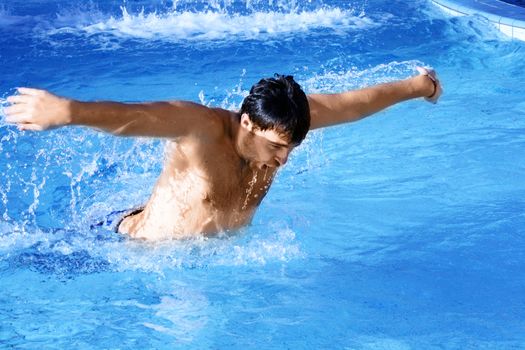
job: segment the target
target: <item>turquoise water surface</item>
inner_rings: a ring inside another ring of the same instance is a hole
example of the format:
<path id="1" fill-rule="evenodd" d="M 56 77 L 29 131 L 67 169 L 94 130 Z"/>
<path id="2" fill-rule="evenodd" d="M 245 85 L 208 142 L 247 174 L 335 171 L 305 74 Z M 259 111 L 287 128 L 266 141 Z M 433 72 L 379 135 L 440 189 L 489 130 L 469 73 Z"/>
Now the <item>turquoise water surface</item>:
<path id="1" fill-rule="evenodd" d="M 292 74 L 307 92 L 337 92 L 416 75 L 416 65 L 434 66 L 442 79 L 446 94 L 436 106 L 417 100 L 398 105 L 362 122 L 312 132 L 279 175 L 250 226 L 224 237 L 150 243 L 131 240 L 92 226 L 111 212 L 141 205 L 148 197 L 162 163 L 163 140 L 118 138 L 76 126 L 43 133 L 24 132 L 0 122 L 0 348 L 11 349 L 310 349 L 525 349 L 525 98 L 525 43 L 510 40 L 479 17 L 448 18 L 428 1 L 233 1 L 82 1 L 0 0 L 0 103 L 19 86 L 36 87 L 81 100 L 141 101 L 183 99 L 236 109 L 253 83 L 275 73 Z"/>

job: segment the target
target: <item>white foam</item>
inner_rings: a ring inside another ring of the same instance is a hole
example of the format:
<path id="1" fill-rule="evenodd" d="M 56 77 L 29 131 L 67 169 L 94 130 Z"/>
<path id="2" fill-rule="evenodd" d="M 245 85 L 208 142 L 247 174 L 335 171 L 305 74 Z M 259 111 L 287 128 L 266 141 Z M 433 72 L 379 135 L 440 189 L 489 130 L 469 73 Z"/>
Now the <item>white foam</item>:
<path id="1" fill-rule="evenodd" d="M 334 30 L 349 29 L 359 29 L 372 26 L 374 22 L 363 14 L 355 15 L 354 11 L 335 8 L 320 8 L 316 10 L 306 11 L 277 12 L 273 11 L 265 12 L 254 12 L 243 14 L 212 11 L 196 12 L 186 11 L 178 12 L 174 10 L 166 13 L 147 13 L 141 12 L 137 14 L 129 13 L 126 8 L 122 7 L 122 16 L 117 18 L 112 16 L 104 19 L 102 14 L 93 11 L 88 14 L 74 14 L 70 12 L 59 15 L 54 27 L 46 33 L 52 35 L 63 33 L 71 33 L 91 35 L 98 34 L 109 34 L 116 37 L 125 38 L 157 39 L 171 41 L 180 41 L 240 39 L 256 39 L 277 36 L 288 33 L 306 32 L 318 29 L 330 29 Z"/>
<path id="2" fill-rule="evenodd" d="M 161 273 L 166 269 L 179 268 L 196 268 L 210 266 L 231 266 L 264 265 L 270 262 L 286 262 L 304 256 L 296 240 L 294 232 L 288 228 L 268 229 L 269 233 L 263 235 L 253 232 L 253 228 L 247 228 L 245 234 L 226 238 L 213 238 L 209 239 L 198 235 L 194 239 L 157 242 L 153 243 L 132 241 L 122 242 L 108 242 L 103 245 L 85 247 L 89 244 L 81 240 L 72 243 L 77 249 L 81 247 L 88 250 L 92 256 L 101 258 L 111 264 L 115 270 L 138 270 Z"/>
<path id="3" fill-rule="evenodd" d="M 284 227 L 263 229 L 268 233 L 260 234 L 256 228 L 250 227 L 231 237 L 208 238 L 198 235 L 191 239 L 154 242 L 112 239 L 110 232 L 99 232 L 103 236 L 107 236 L 107 240 L 98 240 L 92 231 L 78 232 L 63 230 L 46 232 L 26 223 L 17 224 L 0 221 L 0 261 L 14 257 L 28 248 L 38 246 L 38 254 L 49 254 L 48 266 L 60 267 L 61 270 L 77 273 L 91 272 L 99 265 L 114 271 L 144 271 L 163 275 L 167 271 L 174 269 L 203 268 L 214 266 L 261 266 L 271 263 L 284 263 L 296 259 L 304 258 L 305 254 L 301 250 L 295 234 L 291 229 Z M 61 258 L 75 253 L 80 254 L 74 263 Z M 90 257 L 86 261 L 85 252 Z"/>

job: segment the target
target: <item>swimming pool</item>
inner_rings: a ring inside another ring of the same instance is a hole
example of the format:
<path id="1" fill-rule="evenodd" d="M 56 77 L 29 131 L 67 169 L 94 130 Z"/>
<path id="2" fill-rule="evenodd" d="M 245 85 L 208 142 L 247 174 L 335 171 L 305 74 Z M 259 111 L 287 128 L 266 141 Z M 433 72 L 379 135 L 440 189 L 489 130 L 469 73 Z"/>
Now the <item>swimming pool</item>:
<path id="1" fill-rule="evenodd" d="M 489 23 L 497 28 L 503 33 L 513 39 L 525 41 L 525 9 L 523 3 L 513 0 L 502 1 L 498 0 L 432 0 L 432 2 L 445 12 L 456 16 L 467 15 L 477 15 L 482 17 Z"/>
<path id="2" fill-rule="evenodd" d="M 79 99 L 133 101 L 181 98 L 224 107 L 237 107 L 253 82 L 277 72 L 293 74 L 308 92 L 333 92 L 414 75 L 416 65 L 432 65 L 439 71 L 446 92 L 438 106 L 412 101 L 360 122 L 312 133 L 281 172 L 251 225 L 232 236 L 152 244 L 129 240 L 90 226 L 112 211 L 128 208 L 145 201 L 160 169 L 163 145 L 159 140 L 115 138 L 82 128 L 66 128 L 44 133 L 19 132 L 11 126 L 0 124 L 0 343 L 4 348 L 219 349 L 312 349 L 525 349 L 525 239 L 523 229 L 525 222 L 525 102 L 522 96 L 525 66 L 525 43 L 510 40 L 477 17 L 448 18 L 426 1 L 292 1 L 133 1 L 53 2 L 16 0 L 0 4 L 0 97 L 5 98 L 18 86 L 29 85 Z"/>
<path id="3" fill-rule="evenodd" d="M 501 0 L 503 1 L 510 4 L 517 5 L 523 7 L 525 7 L 525 1 L 523 0 Z"/>

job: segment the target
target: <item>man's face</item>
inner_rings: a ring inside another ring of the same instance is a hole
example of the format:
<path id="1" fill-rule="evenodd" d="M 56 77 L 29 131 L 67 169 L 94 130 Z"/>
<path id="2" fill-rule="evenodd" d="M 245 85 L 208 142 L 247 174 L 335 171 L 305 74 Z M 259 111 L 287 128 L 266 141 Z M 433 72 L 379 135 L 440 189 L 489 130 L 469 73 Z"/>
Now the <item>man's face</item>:
<path id="1" fill-rule="evenodd" d="M 241 128 L 245 129 L 244 138 L 240 144 L 242 149 L 240 150 L 244 158 L 253 165 L 260 169 L 268 167 L 274 168 L 283 165 L 287 162 L 290 153 L 296 145 L 291 143 L 289 137 L 275 130 L 261 130 L 254 125 L 246 114 L 241 117 Z"/>

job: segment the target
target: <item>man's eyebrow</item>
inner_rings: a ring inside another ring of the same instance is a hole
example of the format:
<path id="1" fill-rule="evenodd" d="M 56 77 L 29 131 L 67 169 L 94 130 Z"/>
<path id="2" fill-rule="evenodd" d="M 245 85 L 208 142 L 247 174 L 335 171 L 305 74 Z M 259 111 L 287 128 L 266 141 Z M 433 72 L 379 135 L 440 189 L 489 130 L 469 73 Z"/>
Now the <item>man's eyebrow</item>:
<path id="1" fill-rule="evenodd" d="M 289 144 L 280 143 L 272 141 L 269 141 L 271 144 L 284 147 L 289 147 Z"/>

